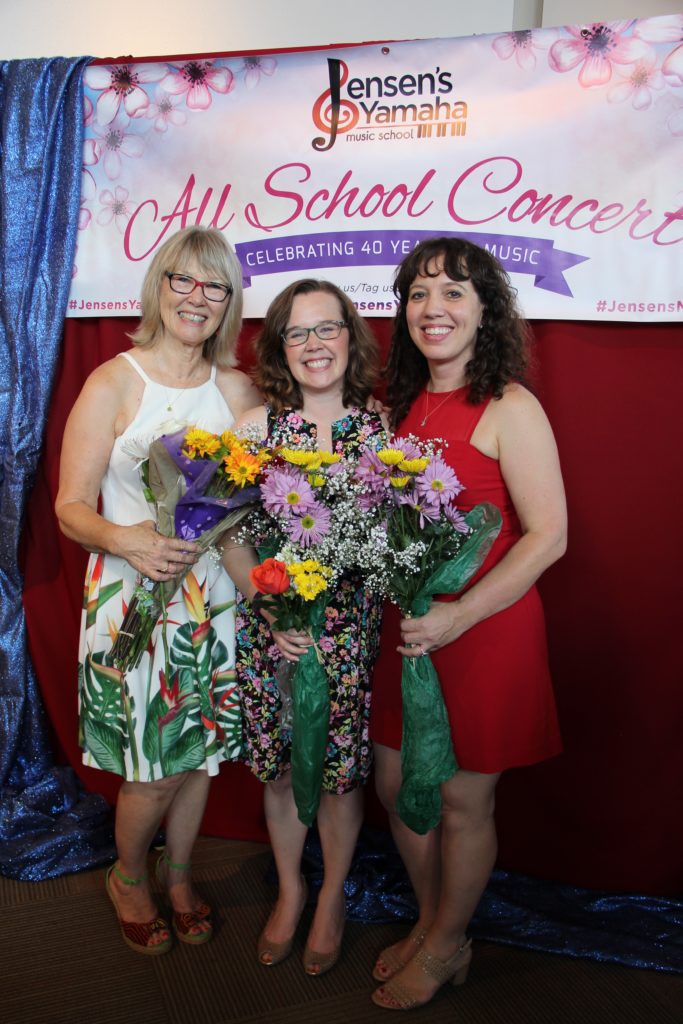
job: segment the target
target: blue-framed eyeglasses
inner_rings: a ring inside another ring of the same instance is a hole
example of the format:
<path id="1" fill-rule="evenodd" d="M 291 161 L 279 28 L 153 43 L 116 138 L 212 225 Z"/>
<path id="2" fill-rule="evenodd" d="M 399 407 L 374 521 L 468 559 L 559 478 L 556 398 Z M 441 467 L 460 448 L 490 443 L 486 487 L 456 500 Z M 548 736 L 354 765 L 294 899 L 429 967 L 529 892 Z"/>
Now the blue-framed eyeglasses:
<path id="1" fill-rule="evenodd" d="M 198 280 L 188 275 L 165 271 L 164 275 L 168 278 L 170 287 L 173 291 L 179 294 L 190 295 L 196 287 L 200 287 L 204 296 L 208 301 L 223 302 L 232 292 L 232 287 L 216 282 Z"/>
<path id="2" fill-rule="evenodd" d="M 321 341 L 334 340 L 339 337 L 343 328 L 348 326 L 347 322 L 342 320 L 328 320 L 311 327 L 294 326 L 284 331 L 281 336 L 285 344 L 290 347 L 294 347 L 304 344 L 308 339 L 310 333 L 314 333 Z"/>

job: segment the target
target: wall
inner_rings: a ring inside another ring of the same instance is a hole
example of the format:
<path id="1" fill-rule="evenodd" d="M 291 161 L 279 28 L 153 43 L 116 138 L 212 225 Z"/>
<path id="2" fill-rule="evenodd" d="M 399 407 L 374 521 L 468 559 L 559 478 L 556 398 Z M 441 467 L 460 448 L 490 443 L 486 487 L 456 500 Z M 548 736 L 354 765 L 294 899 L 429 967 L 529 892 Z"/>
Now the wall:
<path id="1" fill-rule="evenodd" d="M 69 4 L 52 0 L 2 0 L 0 55 L 5 58 L 90 54 L 97 57 L 165 55 L 311 46 L 388 39 L 450 37 L 540 25 L 537 12 L 541 5 L 533 0 L 483 0 L 475 4 L 445 0 L 425 0 L 417 7 L 414 0 L 392 0 L 391 4 L 352 0 L 334 6 L 315 0 L 252 0 L 247 4 L 237 0 L 203 0 L 194 6 L 183 0 L 168 0 L 162 5 L 156 0 L 70 0 Z M 515 26 L 515 11 L 522 24 Z"/>

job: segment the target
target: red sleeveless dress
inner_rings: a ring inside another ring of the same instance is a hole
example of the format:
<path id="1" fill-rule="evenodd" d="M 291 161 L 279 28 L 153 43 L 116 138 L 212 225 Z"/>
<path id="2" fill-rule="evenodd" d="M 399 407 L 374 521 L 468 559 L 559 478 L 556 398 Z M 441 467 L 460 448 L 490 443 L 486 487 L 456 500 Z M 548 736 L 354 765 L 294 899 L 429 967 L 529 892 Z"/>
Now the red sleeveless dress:
<path id="1" fill-rule="evenodd" d="M 489 773 L 537 762 L 561 753 L 561 742 L 548 663 L 544 615 L 535 585 L 513 605 L 477 624 L 452 643 L 432 653 L 448 713 L 456 759 L 461 769 Z M 420 426 L 426 409 L 425 391 L 420 393 L 397 432 L 400 436 L 411 433 L 420 438 L 442 438 L 449 443 L 443 454 L 465 488 L 458 498 L 458 508 L 465 513 L 484 500 L 500 508 L 503 518 L 502 530 L 471 586 L 500 560 L 521 536 L 520 525 L 496 460 L 481 453 L 469 443 L 488 401 L 475 406 L 466 403 L 467 386 L 453 393 L 429 417 L 425 426 Z M 372 696 L 371 735 L 372 741 L 400 750 L 402 726 L 401 707 L 401 657 L 398 653 L 400 612 L 392 605 L 385 605 L 380 654 L 375 670 Z M 443 601 L 456 599 L 445 594 Z M 433 408 L 436 396 L 430 396 Z"/>

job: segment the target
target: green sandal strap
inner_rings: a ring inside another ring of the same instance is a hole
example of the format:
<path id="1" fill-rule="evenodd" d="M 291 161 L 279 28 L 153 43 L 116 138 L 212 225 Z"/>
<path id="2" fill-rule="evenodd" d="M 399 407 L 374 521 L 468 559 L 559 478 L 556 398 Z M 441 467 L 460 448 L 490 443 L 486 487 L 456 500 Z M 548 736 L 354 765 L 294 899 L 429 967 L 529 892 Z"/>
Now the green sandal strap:
<path id="1" fill-rule="evenodd" d="M 112 870 L 120 881 L 129 886 L 136 886 L 146 881 L 148 877 L 148 873 L 146 872 L 141 876 L 136 878 L 132 878 L 124 874 L 119 868 L 117 862 L 112 866 Z"/>
<path id="2" fill-rule="evenodd" d="M 191 862 L 185 863 L 177 863 L 172 861 L 169 857 L 165 848 L 161 852 L 161 859 L 170 867 L 175 870 L 182 871 L 187 871 L 191 869 Z"/>

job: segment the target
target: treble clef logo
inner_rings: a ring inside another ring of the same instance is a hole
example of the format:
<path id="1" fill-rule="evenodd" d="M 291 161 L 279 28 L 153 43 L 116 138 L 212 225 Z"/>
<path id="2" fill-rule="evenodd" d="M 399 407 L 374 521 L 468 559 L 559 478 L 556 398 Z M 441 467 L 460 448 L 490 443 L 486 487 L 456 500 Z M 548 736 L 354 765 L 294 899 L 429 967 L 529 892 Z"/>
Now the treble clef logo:
<path id="1" fill-rule="evenodd" d="M 347 65 L 343 61 L 333 58 L 327 58 L 330 88 L 321 94 L 313 108 L 312 117 L 317 128 L 329 135 L 329 141 L 324 137 L 317 137 L 312 140 L 313 148 L 320 151 L 330 150 L 336 141 L 337 132 L 345 132 L 354 127 L 358 120 L 359 114 L 357 107 L 349 100 L 341 100 L 340 89 L 347 81 L 349 73 Z"/>

